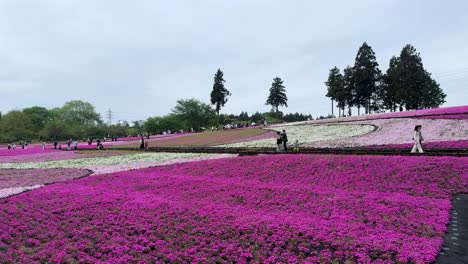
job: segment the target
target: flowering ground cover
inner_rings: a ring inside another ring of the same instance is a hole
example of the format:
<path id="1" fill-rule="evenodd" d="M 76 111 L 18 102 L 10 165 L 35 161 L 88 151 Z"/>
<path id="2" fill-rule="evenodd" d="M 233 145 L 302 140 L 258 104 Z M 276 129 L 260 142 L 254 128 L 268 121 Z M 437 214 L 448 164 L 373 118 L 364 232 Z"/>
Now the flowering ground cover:
<path id="1" fill-rule="evenodd" d="M 298 155 L 290 156 L 276 155 L 272 156 L 240 157 L 188 163 L 103 175 L 55 184 L 30 192 L 0 200 L 0 234 L 0 259 L 7 262 L 102 263 L 231 263 L 235 260 L 239 263 L 429 263 L 434 262 L 442 246 L 442 238 L 449 220 L 450 200 L 454 193 L 468 192 L 467 158 Z"/>
<path id="2" fill-rule="evenodd" d="M 246 129 L 237 129 L 222 131 L 207 132 L 190 134 L 175 138 L 170 138 L 162 140 L 156 141 L 149 141 L 149 147 L 182 147 L 207 146 L 230 143 L 231 142 L 236 142 L 240 140 L 246 140 L 250 138 L 256 137 L 266 133 L 268 133 L 268 131 L 256 128 L 250 128 Z M 138 147 L 138 144 L 127 144 L 129 145 L 119 146 L 120 147 L 124 147 L 133 148 Z"/>
<path id="3" fill-rule="evenodd" d="M 54 151 L 38 152 L 34 154 L 23 155 L 9 156 L 4 156 L 0 158 L 0 163 L 13 163 L 36 162 L 41 162 L 57 160 L 65 160 L 86 158 L 99 157 L 104 157 L 115 156 L 119 155 L 128 154 L 128 151 L 116 151 L 112 150 L 100 151 L 93 151 L 89 150 L 87 151 Z"/>
<path id="4" fill-rule="evenodd" d="M 88 175 L 91 173 L 87 170 L 75 169 L 31 169 L 27 170 L 5 169 L 0 169 L 0 198 L 23 192 L 23 191 L 30 190 L 42 187 L 47 184 L 83 177 Z"/>
<path id="5" fill-rule="evenodd" d="M 464 150 L 468 150 L 468 140 L 461 140 L 459 141 L 444 141 L 423 143 L 422 145 L 423 149 L 451 149 Z M 413 145 L 412 143 L 408 143 L 404 144 L 384 145 L 376 145 L 366 146 L 367 148 L 378 149 L 410 149 L 414 146 Z"/>
<path id="6" fill-rule="evenodd" d="M 366 121 L 352 122 L 346 124 L 364 124 L 373 125 L 377 127 L 375 131 L 361 136 L 351 137 L 331 140 L 315 141 L 304 145 L 308 147 L 354 147 L 376 145 L 413 144 L 412 138 L 415 125 L 422 125 L 422 133 L 425 143 L 431 142 L 468 140 L 468 120 L 440 119 L 424 119 L 402 118 L 395 118 L 393 119 L 383 119 Z"/>
<path id="7" fill-rule="evenodd" d="M 449 114 L 441 115 L 423 116 L 417 117 L 415 118 L 426 119 L 453 119 L 464 120 L 468 119 L 468 113 L 460 113 L 458 114 Z"/>
<path id="8" fill-rule="evenodd" d="M 42 153 L 46 153 L 55 152 L 59 150 L 49 149 L 35 148 L 21 149 L 21 147 L 18 148 L 14 149 L 7 150 L 9 149 L 1 149 L 0 152 L 0 157 L 9 156 L 15 156 L 28 155 Z"/>
<path id="9" fill-rule="evenodd" d="M 328 140 L 333 140 L 364 135 L 373 131 L 375 127 L 371 125 L 365 124 L 349 125 L 338 124 L 334 125 L 308 125 L 286 126 L 279 126 L 271 127 L 268 129 L 281 132 L 284 128 L 288 134 L 289 144 L 293 144 L 297 139 L 301 145 L 313 142 Z M 276 147 L 276 141 L 271 135 L 267 138 L 230 144 L 219 145 L 218 147 Z"/>
<path id="10" fill-rule="evenodd" d="M 359 121 L 374 120 L 381 119 L 404 118 L 416 118 L 439 119 L 443 119 L 446 117 L 445 119 L 466 119 L 468 112 L 468 105 L 464 105 L 466 106 L 449 107 L 429 109 L 398 112 L 381 113 L 365 115 L 325 119 L 306 121 L 296 122 L 285 124 L 278 124 L 281 125 L 319 124 L 332 123 L 350 122 Z"/>
<path id="11" fill-rule="evenodd" d="M 39 169 L 62 168 L 79 168 L 92 170 L 94 174 L 98 174 L 142 168 L 167 164 L 185 162 L 195 160 L 219 158 L 220 157 L 229 157 L 233 155 L 208 154 L 198 153 L 145 153 L 132 152 L 127 154 L 103 157 L 82 158 L 78 159 L 57 160 L 33 162 L 13 163 L 0 163 L 0 169 Z"/>

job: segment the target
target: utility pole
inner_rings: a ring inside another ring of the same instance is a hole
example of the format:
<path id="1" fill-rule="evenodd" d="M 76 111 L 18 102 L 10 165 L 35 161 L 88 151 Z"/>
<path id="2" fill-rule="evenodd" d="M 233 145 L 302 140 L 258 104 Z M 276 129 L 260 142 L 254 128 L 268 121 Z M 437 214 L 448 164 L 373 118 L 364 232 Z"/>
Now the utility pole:
<path id="1" fill-rule="evenodd" d="M 112 120 L 113 114 L 111 109 L 109 108 L 107 112 L 105 113 L 107 113 L 108 125 L 111 125 L 112 124 Z"/>

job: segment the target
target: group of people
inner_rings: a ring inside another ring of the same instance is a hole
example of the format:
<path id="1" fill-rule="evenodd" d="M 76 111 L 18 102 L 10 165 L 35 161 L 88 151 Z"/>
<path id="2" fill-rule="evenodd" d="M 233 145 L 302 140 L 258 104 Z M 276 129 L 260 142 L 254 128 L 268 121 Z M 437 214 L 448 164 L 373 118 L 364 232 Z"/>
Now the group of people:
<path id="1" fill-rule="evenodd" d="M 287 152 L 288 150 L 288 137 L 285 130 L 284 129 L 282 133 L 278 131 L 277 132 L 276 141 L 277 147 L 277 151 L 280 152 L 284 151 Z"/>
<path id="2" fill-rule="evenodd" d="M 145 141 L 144 137 L 142 136 L 141 135 L 140 142 L 140 150 L 143 150 L 147 151 L 149 146 L 148 140 Z"/>
<path id="3" fill-rule="evenodd" d="M 20 145 L 23 150 L 27 150 L 28 148 L 28 142 L 26 141 L 22 141 L 21 140 Z M 12 149 L 16 149 L 16 144 L 14 143 L 10 143 L 12 144 L 8 144 L 7 148 L 8 150 Z"/>

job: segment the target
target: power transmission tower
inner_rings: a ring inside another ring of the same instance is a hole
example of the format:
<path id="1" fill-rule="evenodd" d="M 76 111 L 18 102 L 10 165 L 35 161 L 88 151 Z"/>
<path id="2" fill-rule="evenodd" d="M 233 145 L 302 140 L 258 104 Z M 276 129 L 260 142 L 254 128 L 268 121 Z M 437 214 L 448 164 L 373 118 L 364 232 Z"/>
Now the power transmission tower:
<path id="1" fill-rule="evenodd" d="M 113 114 L 111 109 L 109 108 L 107 112 L 106 111 L 107 115 L 108 123 L 110 125 L 112 124 L 112 120 Z"/>

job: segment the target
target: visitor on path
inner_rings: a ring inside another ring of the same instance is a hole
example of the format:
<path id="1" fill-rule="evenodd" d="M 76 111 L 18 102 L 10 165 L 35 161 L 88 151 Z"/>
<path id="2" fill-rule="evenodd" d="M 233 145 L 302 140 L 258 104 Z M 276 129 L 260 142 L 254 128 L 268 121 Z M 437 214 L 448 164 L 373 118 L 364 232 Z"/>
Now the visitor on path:
<path id="1" fill-rule="evenodd" d="M 149 145 L 148 141 L 145 141 L 144 146 L 145 151 L 148 151 L 148 147 Z"/>
<path id="2" fill-rule="evenodd" d="M 42 145 L 42 149 L 45 150 L 46 148 L 46 142 L 43 142 Z"/>
<path id="3" fill-rule="evenodd" d="M 23 150 L 25 149 L 25 145 L 24 141 L 21 141 L 20 143 Z"/>
<path id="4" fill-rule="evenodd" d="M 78 142 L 76 139 L 74 142 L 74 150 L 77 150 Z"/>
<path id="5" fill-rule="evenodd" d="M 287 146 L 288 138 L 285 130 L 284 129 L 282 135 L 281 133 L 282 139 L 282 141 L 284 146 L 283 150 L 286 151 L 287 151 Z"/>
<path id="6" fill-rule="evenodd" d="M 55 140 L 53 144 L 54 145 L 54 149 L 57 149 L 58 142 Z"/>
<path id="7" fill-rule="evenodd" d="M 277 147 L 277 151 L 280 152 L 283 150 L 282 136 L 280 132 L 278 130 L 277 133 L 276 139 Z"/>
<path id="8" fill-rule="evenodd" d="M 299 143 L 297 139 L 293 145 L 293 150 L 294 152 L 298 152 L 299 150 Z"/>
<path id="9" fill-rule="evenodd" d="M 16 149 L 16 144 L 14 143 L 13 142 L 12 147 L 13 150 Z"/>
<path id="10" fill-rule="evenodd" d="M 71 144 L 72 140 L 70 138 L 67 142 L 67 150 L 71 150 Z"/>
<path id="11" fill-rule="evenodd" d="M 27 151 L 28 147 L 28 142 L 25 142 L 25 145 L 24 147 Z"/>
<path id="12" fill-rule="evenodd" d="M 9 151 L 12 147 L 12 145 L 10 144 L 8 144 L 8 149 Z"/>
<path id="13" fill-rule="evenodd" d="M 92 139 L 90 138 L 89 137 L 87 141 L 89 146 L 90 145 L 92 144 Z"/>
<path id="14" fill-rule="evenodd" d="M 141 136 L 140 143 L 140 150 L 144 150 L 145 148 L 145 141 L 143 136 Z"/>
<path id="15" fill-rule="evenodd" d="M 423 137 L 421 131 L 422 126 L 420 125 L 416 125 L 418 126 L 415 126 L 413 137 L 414 142 L 415 142 L 413 147 L 411 151 L 411 153 L 417 153 L 415 152 L 423 153 L 423 148 L 422 150 L 421 142 L 423 141 Z"/>

